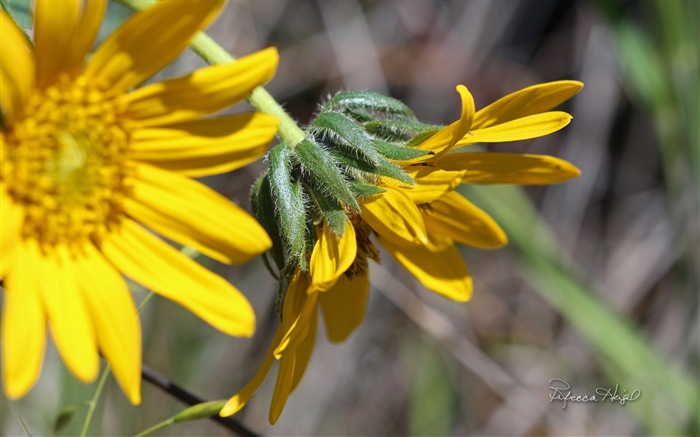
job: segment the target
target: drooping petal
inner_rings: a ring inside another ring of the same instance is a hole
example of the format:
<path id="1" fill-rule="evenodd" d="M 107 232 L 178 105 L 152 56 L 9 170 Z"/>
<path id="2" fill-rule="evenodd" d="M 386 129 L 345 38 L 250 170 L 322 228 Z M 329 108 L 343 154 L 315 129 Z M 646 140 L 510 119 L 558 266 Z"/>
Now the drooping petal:
<path id="1" fill-rule="evenodd" d="M 278 329 L 270 347 L 267 352 L 259 369 L 249 383 L 238 393 L 229 399 L 219 413 L 220 417 L 227 417 L 236 413 L 245 406 L 255 392 L 263 381 L 267 374 L 274 360 L 273 352 L 275 345 L 279 343 L 283 333 L 281 329 Z"/>
<path id="2" fill-rule="evenodd" d="M 345 341 L 349 336 L 363 321 L 367 306 L 370 287 L 368 272 L 366 270 L 349 278 L 344 275 L 328 292 L 321 294 L 319 299 L 325 325 L 327 337 L 331 342 L 338 343 Z"/>
<path id="3" fill-rule="evenodd" d="M 281 356 L 276 383 L 274 389 L 269 412 L 269 420 L 270 424 L 274 425 L 281 414 L 290 394 L 294 376 L 294 372 L 296 361 L 296 349 L 290 349 Z"/>
<path id="4" fill-rule="evenodd" d="M 322 226 L 322 229 L 313 249 L 309 266 L 311 277 L 311 285 L 309 288 L 308 293 L 328 290 L 338 279 L 354 262 L 357 252 L 356 234 L 353 226 L 349 221 L 346 221 L 345 229 L 341 237 L 337 237 L 328 225 Z"/>
<path id="5" fill-rule="evenodd" d="M 241 263 L 271 248 L 271 241 L 260 224 L 244 211 L 227 199 L 199 182 L 180 175 L 145 164 L 138 164 L 133 182 L 133 196 L 125 200 L 125 207 L 128 214 L 140 222 L 161 234 L 184 245 L 192 247 L 204 254 L 225 263 Z"/>
<path id="6" fill-rule="evenodd" d="M 34 384 L 40 372 L 46 340 L 46 320 L 40 293 L 44 264 L 37 247 L 24 243 L 19 243 L 13 249 L 22 260 L 5 279 L 5 289 L 3 299 L 2 332 L 2 354 L 3 384 L 6 395 L 11 399 L 16 399 L 25 395 Z"/>
<path id="7" fill-rule="evenodd" d="M 292 393 L 301 381 L 312 355 L 316 340 L 318 315 L 318 312 L 314 312 L 311 317 L 307 334 L 297 347 L 296 354 L 296 360 L 291 389 Z"/>
<path id="8" fill-rule="evenodd" d="M 99 349 L 108 362 L 119 384 L 132 403 L 136 405 L 140 403 L 141 367 L 141 344 L 140 325 L 135 305 L 125 282 L 121 276 L 91 244 L 85 248 L 85 256 L 80 258 L 83 277 L 81 290 L 93 319 Z"/>
<path id="9" fill-rule="evenodd" d="M 577 81 L 565 80 L 539 84 L 528 87 L 507 95 L 477 112 L 474 118 L 473 129 L 480 129 L 504 123 L 509 121 L 550 110 L 569 99 L 583 88 L 583 84 Z"/>
<path id="10" fill-rule="evenodd" d="M 545 136 L 560 130 L 569 124 L 572 118 L 568 113 L 556 111 L 552 111 L 528 116 L 482 129 L 476 129 L 471 131 L 455 145 L 455 148 L 477 143 L 504 142 L 524 140 Z"/>
<path id="11" fill-rule="evenodd" d="M 431 235 L 443 235 L 463 244 L 483 248 L 495 248 L 507 244 L 507 236 L 500 227 L 490 216 L 470 202 L 458 193 L 453 191 L 445 195 L 431 204 L 429 208 L 424 211 L 424 219 L 428 230 Z"/>
<path id="12" fill-rule="evenodd" d="M 102 90 L 111 95 L 117 95 L 141 83 L 174 60 L 176 56 L 182 52 L 196 33 L 204 28 L 214 17 L 223 4 L 224 0 L 191 0 L 187 1 L 167 1 L 159 2 L 141 12 L 136 13 L 107 38 L 94 54 L 86 69 L 86 75 L 92 78 Z"/>
<path id="13" fill-rule="evenodd" d="M 401 246 L 407 246 L 427 243 L 428 239 L 423 220 L 419 210 L 413 201 L 400 189 L 390 186 L 381 186 L 387 191 L 361 202 L 361 213 L 363 220 L 367 222 L 373 230 L 394 244 Z"/>
<path id="14" fill-rule="evenodd" d="M 562 182 L 578 176 L 581 172 L 575 166 L 568 162 L 551 156 L 523 154 L 493 153 L 471 152 L 467 153 L 453 153 L 448 155 L 436 164 L 440 168 L 447 170 L 467 170 L 462 180 L 463 183 L 487 184 L 510 184 L 533 185 L 552 184 Z"/>
<path id="15" fill-rule="evenodd" d="M 37 84 L 39 88 L 43 89 L 57 82 L 62 74 L 67 74 L 75 78 L 82 70 L 85 57 L 92 46 L 100 27 L 106 6 L 106 1 L 102 0 L 64 0 L 60 1 L 50 0 L 38 0 L 36 4 L 35 25 L 35 46 L 37 70 Z"/>
<path id="16" fill-rule="evenodd" d="M 318 303 L 319 292 L 308 294 L 302 291 L 307 296 L 300 311 L 296 313 L 292 323 L 287 329 L 279 345 L 274 352 L 275 358 L 280 359 L 286 351 L 296 348 L 306 336 L 309 330 L 310 321 L 316 312 Z"/>
<path id="17" fill-rule="evenodd" d="M 274 351 L 275 358 L 280 359 L 284 351 L 291 348 L 295 348 L 304 338 L 307 334 L 309 326 L 309 322 L 316 311 L 319 292 L 307 293 L 310 285 L 310 279 L 308 274 L 297 269 L 290 282 L 285 295 L 282 310 L 282 323 L 280 330 L 284 333 Z"/>
<path id="18" fill-rule="evenodd" d="M 462 111 L 460 119 L 439 131 L 421 143 L 418 147 L 420 149 L 435 152 L 435 156 L 431 156 L 426 159 L 432 161 L 439 159 L 442 155 L 448 152 L 459 140 L 465 136 L 472 126 L 475 110 L 474 100 L 472 95 L 464 85 L 458 85 L 456 89 L 460 95 L 462 106 Z"/>
<path id="19" fill-rule="evenodd" d="M 91 312 L 81 292 L 86 272 L 82 270 L 67 247 L 59 245 L 51 249 L 49 253 L 43 256 L 44 261 L 43 280 L 39 281 L 44 305 L 52 335 L 58 351 L 65 364 L 78 379 L 84 382 L 90 382 L 94 380 L 99 370 L 99 358 L 97 341 Z"/>
<path id="20" fill-rule="evenodd" d="M 213 119 L 198 120 L 157 128 L 146 128 L 134 130 L 130 145 L 130 155 L 132 159 L 151 164 L 163 169 L 191 177 L 202 177 L 231 171 L 246 165 L 262 156 L 276 133 L 278 124 L 277 119 L 269 115 L 256 113 L 231 115 Z"/>
<path id="21" fill-rule="evenodd" d="M 15 114 L 23 108 L 35 85 L 35 65 L 31 47 L 23 33 L 5 11 L 0 9 L 0 106 L 5 124 L 10 124 Z"/>
<path id="22" fill-rule="evenodd" d="M 417 166 L 419 167 L 411 167 L 405 172 L 417 183 L 413 186 L 408 188 L 403 188 L 402 192 L 406 194 L 415 204 L 422 204 L 429 203 L 440 197 L 445 193 L 455 189 L 461 182 L 465 172 L 459 169 L 455 171 L 446 171 L 431 167 Z"/>
<path id="23" fill-rule="evenodd" d="M 468 301 L 472 294 L 472 279 L 458 250 L 452 244 L 444 244 L 437 247 L 418 246 L 414 247 L 398 247 L 380 236 L 379 240 L 383 247 L 405 268 L 420 282 L 427 288 L 450 299 L 457 301 Z"/>
<path id="24" fill-rule="evenodd" d="M 123 107 L 125 123 L 141 128 L 171 124 L 196 119 L 223 109 L 244 98 L 256 87 L 268 81 L 274 74 L 278 61 L 278 54 L 275 48 L 269 48 L 239 59 L 232 63 L 216 65 L 198 70 L 188 76 L 164 81 L 143 87 L 131 93 L 118 97 L 118 104 Z M 174 2 L 186 4 L 188 2 Z"/>
<path id="25" fill-rule="evenodd" d="M 246 298 L 235 288 L 221 277 L 211 272 L 151 234 L 130 220 L 123 220 L 118 230 L 114 230 L 101 244 L 101 250 L 116 268 L 130 278 L 157 293 L 183 306 L 216 328 L 229 335 L 249 337 L 253 334 L 255 327 L 255 318 L 252 308 Z"/>

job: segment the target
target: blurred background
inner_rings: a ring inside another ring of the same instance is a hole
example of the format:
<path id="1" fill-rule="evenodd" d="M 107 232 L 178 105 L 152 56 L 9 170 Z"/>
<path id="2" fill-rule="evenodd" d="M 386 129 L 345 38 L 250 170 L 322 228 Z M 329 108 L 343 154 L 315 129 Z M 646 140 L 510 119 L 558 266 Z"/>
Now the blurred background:
<path id="1" fill-rule="evenodd" d="M 309 121 L 321 101 L 341 89 L 374 90 L 402 99 L 426 122 L 447 124 L 459 116 L 458 83 L 467 85 L 476 98 L 477 109 L 519 88 L 546 81 L 572 78 L 585 83 L 585 89 L 562 108 L 575 117 L 564 131 L 536 140 L 490 146 L 487 150 L 556 155 L 570 161 L 583 170 L 580 178 L 552 187 L 467 186 L 460 191 L 495 217 L 509 236 L 510 245 L 494 252 L 462 248 L 476 285 L 473 299 L 458 304 L 429 293 L 384 252 L 381 265 L 371 265 L 372 290 L 366 321 L 344 345 L 330 345 L 322 333 L 305 377 L 274 428 L 266 422 L 275 371 L 237 418 L 253 430 L 271 436 L 332 435 L 456 435 L 511 436 L 700 435 L 700 326 L 699 315 L 700 220 L 698 204 L 700 177 L 700 78 L 698 74 L 700 3 L 695 0 L 617 1 L 595 0 L 452 1 L 404 0 L 231 0 L 208 33 L 236 57 L 272 45 L 280 49 L 281 65 L 268 89 L 301 124 Z M 244 266 L 225 267 L 202 257 L 197 260 L 223 274 L 248 296 L 258 313 L 258 331 L 253 341 L 227 338 L 169 301 L 155 297 L 142 312 L 144 363 L 206 400 L 229 398 L 254 375 L 276 327 L 275 285 L 258 258 Z M 2 401 L 2 434 L 26 436 L 22 421 L 33 435 L 77 435 L 96 385 L 82 385 L 68 374 L 50 345 L 39 382 L 28 396 L 18 402 Z M 111 378 L 98 404 L 91 429 L 92 435 L 132 435 L 179 412 L 183 405 L 144 381 L 142 406 L 132 407 Z M 206 181 L 247 209 L 250 183 L 266 169 L 262 160 L 244 169 Z M 550 399 L 555 378 L 568 382 L 573 395 L 593 395 L 599 389 L 642 395 L 633 402 L 564 402 Z M 166 427 L 154 435 L 229 435 L 228 431 L 209 420 Z M 155 79 L 187 73 L 205 64 L 189 51 Z M 111 4 L 103 37 L 131 12 Z M 134 287 L 137 303 L 147 292 Z"/>

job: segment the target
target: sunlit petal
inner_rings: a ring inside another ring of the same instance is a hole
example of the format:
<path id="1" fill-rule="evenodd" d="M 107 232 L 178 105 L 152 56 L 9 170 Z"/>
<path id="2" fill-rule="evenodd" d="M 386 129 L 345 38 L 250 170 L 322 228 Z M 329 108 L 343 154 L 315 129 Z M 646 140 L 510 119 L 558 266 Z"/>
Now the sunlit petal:
<path id="1" fill-rule="evenodd" d="M 33 56 L 33 51 L 26 37 L 4 10 L 0 9 L 0 109 L 2 110 L 3 122 L 9 124 L 17 112 L 24 107 L 35 85 L 35 64 Z"/>
<path id="2" fill-rule="evenodd" d="M 455 148 L 477 143 L 506 142 L 524 140 L 545 136 L 560 130 L 569 124 L 572 118 L 568 113 L 556 111 L 552 111 L 528 116 L 486 128 L 473 130 L 455 145 Z"/>
<path id="3" fill-rule="evenodd" d="M 349 278 L 344 276 L 329 290 L 325 293 L 321 294 L 319 300 L 322 311 L 327 336 L 330 341 L 336 343 L 345 341 L 354 330 L 361 324 L 364 319 L 368 301 L 370 287 L 368 271 L 366 270 Z"/>
<path id="4" fill-rule="evenodd" d="M 263 114 L 238 114 L 212 119 L 198 120 L 156 128 L 145 128 L 136 130 L 133 134 L 130 145 L 132 159 L 152 164 L 160 168 L 191 177 L 200 177 L 218 174 L 234 170 L 250 163 L 261 157 L 267 150 L 270 142 L 276 134 L 278 122 L 276 118 Z"/>
<path id="5" fill-rule="evenodd" d="M 442 245 L 438 248 L 430 248 L 425 246 L 407 247 L 398 247 L 380 236 L 379 240 L 383 247 L 405 268 L 420 282 L 427 288 L 450 299 L 457 301 L 466 301 L 470 299 L 472 292 L 472 279 L 458 250 L 451 244 Z"/>
<path id="6" fill-rule="evenodd" d="M 462 169 L 466 170 L 461 182 L 480 184 L 512 184 L 533 185 L 552 184 L 562 182 L 578 176 L 581 172 L 570 163 L 556 157 L 541 155 L 469 152 L 471 153 L 454 153 L 447 156 L 436 165 L 447 170 L 455 170 Z"/>
<path id="7" fill-rule="evenodd" d="M 270 248 L 272 243 L 260 224 L 238 206 L 206 186 L 194 180 L 145 164 L 137 165 L 137 175 L 133 182 L 133 198 L 125 200 L 126 212 L 142 223 L 163 235 L 186 246 L 190 246 L 204 254 L 225 263 L 239 263 L 244 262 Z"/>
<path id="8" fill-rule="evenodd" d="M 183 306 L 216 328 L 230 335 L 248 337 L 252 336 L 255 328 L 255 318 L 252 308 L 246 298 L 236 289 L 221 277 L 209 271 L 131 221 L 124 219 L 119 230 L 112 233 L 101 244 L 102 251 L 116 268 L 132 279 L 157 293 Z"/>
<path id="9" fill-rule="evenodd" d="M 175 59 L 185 48 L 196 33 L 204 28 L 214 17 L 223 4 L 224 0 L 190 0 L 188 1 L 165 1 L 159 2 L 139 13 L 133 15 L 104 41 L 94 54 L 86 69 L 86 75 L 92 78 L 103 90 L 115 95 L 123 92 L 141 83 Z"/>
<path id="10" fill-rule="evenodd" d="M 330 288 L 338 279 L 352 264 L 355 259 L 357 252 L 357 246 L 355 230 L 351 223 L 347 221 L 343 235 L 339 237 L 332 232 L 330 226 L 322 226 L 322 229 L 313 249 L 309 266 L 311 278 L 311 285 L 308 291 L 310 293 L 316 291 L 324 291 Z"/>
<path id="11" fill-rule="evenodd" d="M 406 246 L 427 243 L 428 239 L 423 220 L 419 210 L 413 201 L 400 189 L 389 186 L 383 186 L 386 192 L 361 201 L 362 217 L 372 228 L 376 232 L 394 244 L 402 246 Z"/>

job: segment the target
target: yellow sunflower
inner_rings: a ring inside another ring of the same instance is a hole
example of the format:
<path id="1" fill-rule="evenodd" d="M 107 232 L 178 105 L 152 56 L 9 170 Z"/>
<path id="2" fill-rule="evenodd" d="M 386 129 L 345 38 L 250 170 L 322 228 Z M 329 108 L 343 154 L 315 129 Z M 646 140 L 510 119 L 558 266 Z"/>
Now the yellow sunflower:
<path id="1" fill-rule="evenodd" d="M 96 378 L 102 353 L 131 402 L 140 403 L 140 327 L 134 304 L 122 274 L 188 309 L 219 330 L 232 335 L 251 336 L 256 323 L 250 304 L 236 288 L 151 234 L 151 230 L 224 263 L 239 263 L 270 248 L 271 240 L 253 218 L 224 197 L 190 178 L 231 171 L 260 157 L 278 127 L 274 118 L 259 114 L 242 114 L 209 119 L 201 118 L 234 104 L 273 76 L 279 57 L 274 49 L 264 50 L 233 63 L 203 68 L 187 76 L 132 89 L 171 62 L 213 18 L 224 2 L 216 0 L 164 1 L 132 17 L 104 41 L 86 65 L 84 61 L 95 40 L 107 1 L 41 0 L 36 1 L 34 48 L 7 14 L 0 11 L 0 103 L 3 117 L 0 132 L 0 204 L 1 208 L 0 271 L 3 280 L 2 349 L 4 390 L 9 398 L 20 398 L 32 387 L 40 371 L 48 326 L 63 362 L 79 380 L 87 382 Z"/>
<path id="2" fill-rule="evenodd" d="M 296 388 L 309 362 L 316 337 L 318 309 L 322 312 L 327 335 L 331 342 L 343 342 L 363 321 L 369 294 L 368 259 L 378 260 L 378 252 L 369 237 L 374 233 L 383 247 L 428 289 L 456 301 L 467 301 L 472 295 L 472 278 L 454 242 L 481 248 L 494 248 L 506 244 L 508 238 L 493 219 L 454 190 L 462 183 L 497 183 L 548 184 L 561 182 L 578 175 L 580 171 L 568 162 L 549 156 L 474 152 L 458 154 L 451 149 L 479 142 L 498 142 L 522 140 L 547 135 L 564 127 L 572 120 L 569 114 L 557 111 L 545 112 L 568 99 L 581 89 L 582 83 L 574 81 L 559 81 L 529 87 L 509 95 L 475 113 L 473 98 L 464 85 L 456 87 L 462 99 L 462 117 L 416 146 L 434 154 L 400 164 L 416 185 L 408 185 L 383 177 L 378 180 L 383 193 L 360 200 L 361 214 L 351 213 L 341 236 L 336 235 L 327 223 L 321 222 L 310 258 L 308 273 L 297 268 L 291 279 L 283 301 L 282 322 L 259 370 L 249 383 L 225 405 L 220 414 L 225 417 L 234 414 L 244 406 L 262 382 L 276 358 L 279 365 L 269 416 L 270 424 L 277 421 L 291 392 Z"/>

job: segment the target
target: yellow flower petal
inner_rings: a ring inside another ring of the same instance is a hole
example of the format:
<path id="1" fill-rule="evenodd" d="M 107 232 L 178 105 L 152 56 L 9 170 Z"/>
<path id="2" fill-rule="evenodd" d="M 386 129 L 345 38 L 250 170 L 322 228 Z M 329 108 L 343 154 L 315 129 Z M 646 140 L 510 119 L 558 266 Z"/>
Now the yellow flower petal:
<path id="1" fill-rule="evenodd" d="M 309 362 L 315 345 L 317 329 L 318 313 L 317 311 L 313 313 L 309 322 L 309 326 L 307 334 L 297 347 L 296 352 L 296 360 L 291 389 L 292 393 L 301 381 Z"/>
<path id="2" fill-rule="evenodd" d="M 117 269 L 135 281 L 188 309 L 214 327 L 229 335 L 249 337 L 253 334 L 255 327 L 255 317 L 251 306 L 244 296 L 224 279 L 206 269 L 145 230 L 131 220 L 125 220 L 101 244 L 102 251 Z"/>
<path id="3" fill-rule="evenodd" d="M 40 294 L 40 282 L 45 280 L 42 269 L 44 264 L 38 249 L 24 244 L 17 244 L 15 248 L 22 260 L 5 280 L 5 287 L 3 299 L 2 332 L 2 362 L 4 390 L 9 399 L 21 398 L 34 384 L 39 375 L 46 341 L 46 321 Z"/>
<path id="4" fill-rule="evenodd" d="M 139 404 L 141 399 L 140 387 L 141 383 L 141 341 L 140 326 L 136 308 L 125 282 L 121 276 L 92 245 L 86 245 L 85 256 L 79 259 L 83 276 L 82 293 L 92 316 L 100 350 L 108 362 L 120 386 L 134 405 Z"/>
<path id="5" fill-rule="evenodd" d="M 450 299 L 457 301 L 468 301 L 472 294 L 472 280 L 459 252 L 453 245 L 447 244 L 432 248 L 421 246 L 405 248 L 397 246 L 380 236 L 379 240 L 383 247 L 405 268 L 420 282 L 427 288 Z"/>
<path id="6" fill-rule="evenodd" d="M 95 52 L 86 69 L 86 75 L 93 78 L 100 88 L 112 95 L 117 95 L 141 83 L 175 59 L 185 48 L 196 33 L 204 28 L 214 17 L 223 4 L 224 0 L 190 0 L 188 1 L 163 1 L 135 14 L 109 36 Z"/>
<path id="7" fill-rule="evenodd" d="M 64 0 L 60 1 L 50 0 L 38 0 L 36 4 L 35 23 L 35 46 L 37 69 L 37 84 L 39 88 L 44 89 L 58 81 L 63 72 L 73 77 L 77 76 L 83 68 L 84 59 L 92 46 L 102 21 L 107 2 L 103 0 Z"/>
<path id="8" fill-rule="evenodd" d="M 361 216 L 370 226 L 376 232 L 394 244 L 401 246 L 405 246 L 428 243 L 428 239 L 423 220 L 419 210 L 412 200 L 401 190 L 397 188 L 383 185 L 385 192 L 365 200 L 361 201 Z"/>
<path id="9" fill-rule="evenodd" d="M 583 84 L 577 81 L 565 80 L 539 84 L 528 87 L 510 94 L 500 99 L 477 112 L 474 118 L 473 129 L 480 129 L 500 124 L 516 119 L 550 110 L 569 99 L 583 88 Z"/>
<path id="10" fill-rule="evenodd" d="M 466 245 L 482 248 L 493 248 L 502 246 L 507 243 L 507 238 L 504 232 L 500 227 L 490 216 L 470 202 L 458 193 L 453 191 L 436 200 L 424 212 L 425 223 L 430 235 L 442 235 Z"/>
<path id="11" fill-rule="evenodd" d="M 411 187 L 402 189 L 402 192 L 406 194 L 415 204 L 422 204 L 429 203 L 440 197 L 445 193 L 455 189 L 461 182 L 465 172 L 459 169 L 456 171 L 447 171 L 430 167 L 410 167 L 405 171 L 409 176 L 415 180 L 416 184 Z"/>
<path id="12" fill-rule="evenodd" d="M 201 177 L 228 172 L 246 165 L 262 156 L 266 151 L 270 142 L 276 134 L 278 123 L 276 118 L 263 114 L 239 114 L 212 119 L 198 120 L 157 128 L 148 128 L 138 129 L 132 134 L 130 155 L 133 159 L 155 165 L 163 169 L 179 173 L 191 177 Z"/>
<path id="13" fill-rule="evenodd" d="M 448 152 L 460 139 L 464 137 L 471 128 L 475 112 L 475 108 L 473 96 L 464 85 L 458 85 L 456 88 L 460 96 L 462 104 L 462 113 L 460 119 L 439 131 L 421 143 L 418 147 L 419 149 L 433 151 L 436 155 L 427 157 L 427 160 L 433 161 L 439 159 L 443 154 Z"/>
<path id="14" fill-rule="evenodd" d="M 282 338 L 283 331 L 278 329 L 270 347 L 267 352 L 259 369 L 249 383 L 238 393 L 229 399 L 219 413 L 220 417 L 227 417 L 236 413 L 245 406 L 255 392 L 263 381 L 269 371 L 271 365 L 274 360 L 273 351 L 275 347 Z"/>
<path id="15" fill-rule="evenodd" d="M 512 184 L 533 185 L 552 184 L 565 181 L 580 175 L 580 171 L 569 162 L 551 156 L 541 155 L 469 152 L 470 153 L 456 153 L 450 154 L 436 164 L 441 168 L 447 170 L 456 170 L 461 169 L 468 170 L 462 179 L 462 183 L 489 184 Z"/>
<path id="16" fill-rule="evenodd" d="M 300 311 L 296 313 L 292 323 L 286 330 L 285 334 L 280 342 L 279 346 L 275 349 L 274 354 L 276 359 L 280 359 L 286 351 L 294 349 L 303 341 L 309 330 L 310 321 L 316 312 L 317 308 L 319 292 L 308 294 L 303 290 L 299 290 L 298 293 L 302 293 L 307 296 Z"/>
<path id="17" fill-rule="evenodd" d="M 290 393 L 294 376 L 294 370 L 296 362 L 296 350 L 292 349 L 285 352 L 280 359 L 277 378 L 273 393 L 269 414 L 269 420 L 270 424 L 274 425 L 278 419 L 285 405 Z"/>
<path id="18" fill-rule="evenodd" d="M 190 75 L 145 86 L 128 94 L 118 97 L 119 104 L 124 108 L 125 123 L 141 128 L 176 123 L 195 119 L 219 111 L 244 98 L 256 87 L 268 81 L 274 74 L 278 61 L 278 54 L 275 48 L 268 48 L 237 60 L 232 63 L 211 66 L 196 71 Z M 189 6 L 188 2 L 174 2 L 183 4 Z"/>
<path id="19" fill-rule="evenodd" d="M 93 321 L 93 316 L 84 299 L 81 292 L 85 274 L 66 247 L 60 245 L 54 247 L 49 253 L 43 256 L 43 267 L 41 271 L 44 277 L 40 284 L 40 288 L 52 335 L 58 351 L 65 364 L 78 379 L 84 382 L 90 382 L 94 380 L 99 370 L 99 361 L 98 348 Z M 39 250 L 35 243 L 31 243 L 32 250 Z M 42 255 L 32 255 L 36 257 Z"/>
<path id="20" fill-rule="evenodd" d="M 6 14 L 4 10 L 0 10 L 0 108 L 3 114 L 4 123 L 10 123 L 15 114 L 23 108 L 35 85 L 35 66 L 31 47 L 22 31 L 18 28 L 12 19 Z"/>
<path id="21" fill-rule="evenodd" d="M 197 181 L 145 164 L 138 164 L 137 175 L 133 180 L 133 197 L 125 200 L 125 208 L 128 214 L 159 233 L 181 244 L 192 247 L 204 254 L 225 263 L 242 263 L 270 248 L 273 245 L 261 225 L 243 210 L 221 195 Z"/>
<path id="22" fill-rule="evenodd" d="M 349 278 L 344 276 L 328 291 L 320 295 L 319 301 L 323 314 L 327 337 L 331 342 L 338 343 L 345 341 L 349 336 L 363 321 L 367 306 L 370 287 L 368 272 L 366 270 Z"/>
<path id="23" fill-rule="evenodd" d="M 312 252 L 309 266 L 309 270 L 311 275 L 311 285 L 309 288 L 308 293 L 328 290 L 338 279 L 354 262 L 357 252 L 357 247 L 356 236 L 354 228 L 350 222 L 346 221 L 345 229 L 342 236 L 339 237 L 334 234 L 328 225 L 323 226 L 319 237 L 316 242 Z"/>
<path id="24" fill-rule="evenodd" d="M 572 118 L 568 113 L 556 111 L 552 111 L 528 116 L 486 128 L 473 130 L 457 143 L 455 148 L 477 143 L 504 142 L 524 140 L 540 137 L 553 133 L 563 128 L 569 124 Z"/>
<path id="25" fill-rule="evenodd" d="M 23 209 L 15 205 L 8 194 L 5 190 L 4 184 L 0 183 L 0 277 L 4 277 L 6 272 L 10 267 L 13 247 L 18 240 L 21 233 L 21 229 L 23 214 Z"/>

